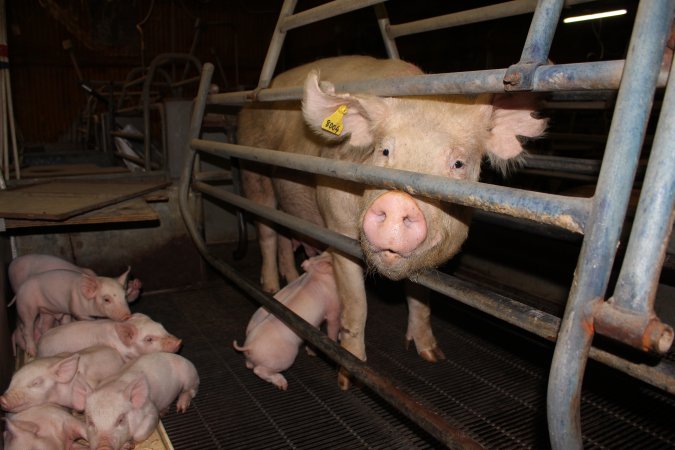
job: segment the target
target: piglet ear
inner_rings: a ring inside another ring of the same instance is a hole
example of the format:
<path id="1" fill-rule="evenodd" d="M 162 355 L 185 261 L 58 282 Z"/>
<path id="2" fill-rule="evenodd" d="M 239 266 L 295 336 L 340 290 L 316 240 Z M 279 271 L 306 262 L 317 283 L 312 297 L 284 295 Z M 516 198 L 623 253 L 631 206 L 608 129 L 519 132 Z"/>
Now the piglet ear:
<path id="1" fill-rule="evenodd" d="M 499 94 L 494 96 L 492 103 L 493 107 L 489 137 L 486 144 L 487 149 L 491 157 L 495 156 L 500 159 L 505 160 L 517 157 L 523 150 L 522 145 L 518 138 L 520 136 L 527 138 L 537 138 L 542 136 L 547 126 L 547 119 L 539 118 L 535 115 L 538 104 L 538 97 L 531 94 Z"/>
<path id="2" fill-rule="evenodd" d="M 130 347 L 138 332 L 137 328 L 132 324 L 124 322 L 115 322 L 114 327 L 115 331 L 121 341 L 125 346 Z"/>
<path id="3" fill-rule="evenodd" d="M 12 434 L 15 435 L 19 434 L 20 432 L 29 433 L 37 436 L 39 429 L 39 425 L 33 422 L 22 420 L 13 420 L 11 419 L 6 421 L 5 425 L 7 430 Z"/>
<path id="4" fill-rule="evenodd" d="M 82 293 L 84 297 L 91 300 L 96 296 L 99 286 L 96 277 L 92 277 L 88 275 L 82 275 L 80 282 L 80 288 Z"/>
<path id="5" fill-rule="evenodd" d="M 121 275 L 117 278 L 117 280 L 122 286 L 126 286 L 129 273 L 130 273 L 130 266 L 128 266 L 128 269 Z"/>
<path id="6" fill-rule="evenodd" d="M 313 131 L 325 139 L 336 141 L 342 139 L 346 136 L 349 143 L 354 146 L 370 146 L 374 140 L 373 125 L 384 120 L 388 110 L 388 105 L 394 99 L 388 99 L 366 95 L 336 94 L 334 86 L 330 83 L 324 81 L 319 86 L 319 75 L 318 71 L 312 71 L 306 79 L 302 104 L 303 115 L 306 122 Z M 323 127 L 329 119 L 333 125 L 327 125 L 328 130 Z"/>
<path id="7" fill-rule="evenodd" d="M 79 361 L 80 355 L 76 353 L 56 363 L 51 367 L 51 371 L 54 376 L 55 380 L 59 383 L 69 383 L 73 378 L 77 372 Z"/>
<path id="8" fill-rule="evenodd" d="M 146 378 L 143 374 L 139 374 L 125 389 L 125 393 L 134 408 L 139 408 L 143 406 L 147 401 L 149 397 L 149 388 L 148 383 Z"/>
<path id="9" fill-rule="evenodd" d="M 92 388 L 81 375 L 77 374 L 73 383 L 72 396 L 72 401 L 73 409 L 77 411 L 84 411 L 87 397 L 93 392 Z M 86 429 L 84 432 L 84 436 L 86 439 Z"/>

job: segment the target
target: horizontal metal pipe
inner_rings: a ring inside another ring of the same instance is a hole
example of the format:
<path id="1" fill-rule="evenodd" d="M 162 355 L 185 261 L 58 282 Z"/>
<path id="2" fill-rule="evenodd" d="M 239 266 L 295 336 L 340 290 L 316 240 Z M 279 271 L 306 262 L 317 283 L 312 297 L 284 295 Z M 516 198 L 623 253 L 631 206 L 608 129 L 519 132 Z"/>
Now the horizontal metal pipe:
<path id="1" fill-rule="evenodd" d="M 534 11 L 537 4 L 537 0 L 516 0 L 506 2 L 444 15 L 401 24 L 396 24 L 389 27 L 388 35 L 392 38 L 453 27 L 530 13 Z M 568 0 L 564 3 L 568 6 L 575 4 L 586 3 L 593 0 Z"/>
<path id="2" fill-rule="evenodd" d="M 588 159 L 563 157 L 544 155 L 526 155 L 524 162 L 524 167 L 534 169 L 538 169 L 553 170 L 563 172 L 570 172 L 575 174 L 596 175 L 600 172 L 601 161 Z"/>
<path id="3" fill-rule="evenodd" d="M 560 323 L 559 318 L 488 290 L 474 283 L 434 270 L 430 270 L 415 280 L 419 284 L 441 293 L 483 312 L 501 319 L 510 324 L 529 331 L 534 334 L 550 341 L 555 341 Z M 255 215 L 279 224 L 325 244 L 345 254 L 358 258 L 363 259 L 362 251 L 357 241 L 281 211 L 263 206 L 225 190 L 217 188 L 202 182 L 193 182 L 193 189 L 243 209 Z M 665 360 L 655 366 L 630 362 L 602 350 L 591 348 L 590 357 L 611 367 L 618 369 L 668 392 L 675 394 L 675 366 Z"/>
<path id="4" fill-rule="evenodd" d="M 245 146 L 194 139 L 191 143 L 192 148 L 221 157 L 227 156 L 271 164 L 288 168 L 374 185 L 403 190 L 413 195 L 420 195 L 500 213 L 515 217 L 519 217 L 553 225 L 578 233 L 583 233 L 589 206 L 588 199 L 567 197 L 509 188 L 477 182 L 452 180 L 444 177 L 354 163 Z"/>
<path id="5" fill-rule="evenodd" d="M 504 93 L 503 79 L 506 73 L 506 69 L 484 70 L 452 73 L 430 74 L 382 79 L 365 80 L 336 84 L 337 92 L 367 92 L 375 95 L 392 96 L 447 94 L 465 94 Z M 580 91 L 601 89 L 614 90 L 618 88 L 625 60 L 538 66 L 533 75 L 533 92 L 566 91 Z M 209 95 L 207 101 L 212 104 L 239 105 L 256 101 L 265 102 L 287 100 L 300 100 L 303 94 L 301 86 L 296 87 L 274 88 L 214 94 Z M 663 70 L 658 77 L 659 86 L 665 86 L 669 71 Z"/>
<path id="6" fill-rule="evenodd" d="M 279 27 L 280 32 L 286 32 L 292 29 L 296 28 L 347 13 L 355 10 L 360 9 L 377 4 L 382 3 L 387 0 L 335 0 L 319 6 L 294 14 L 283 19 Z"/>

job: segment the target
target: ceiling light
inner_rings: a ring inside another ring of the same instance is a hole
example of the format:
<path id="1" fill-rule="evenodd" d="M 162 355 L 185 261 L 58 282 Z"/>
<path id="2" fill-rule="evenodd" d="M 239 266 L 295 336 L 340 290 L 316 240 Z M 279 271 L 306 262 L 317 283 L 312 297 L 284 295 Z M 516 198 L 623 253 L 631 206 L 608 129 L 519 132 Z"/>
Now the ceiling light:
<path id="1" fill-rule="evenodd" d="M 589 20 L 599 19 L 603 18 L 616 16 L 623 15 L 627 13 L 627 9 L 619 9 L 621 10 L 608 11 L 606 12 L 590 14 L 565 18 L 563 21 L 565 23 L 571 23 Z"/>

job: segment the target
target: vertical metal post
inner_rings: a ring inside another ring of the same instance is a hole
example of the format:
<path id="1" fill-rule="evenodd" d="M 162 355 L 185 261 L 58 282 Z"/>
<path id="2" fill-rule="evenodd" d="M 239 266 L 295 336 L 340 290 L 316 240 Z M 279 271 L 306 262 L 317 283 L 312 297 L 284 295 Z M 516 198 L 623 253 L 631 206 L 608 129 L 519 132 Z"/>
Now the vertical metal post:
<path id="1" fill-rule="evenodd" d="M 382 35 L 383 41 L 387 54 L 390 59 L 400 59 L 397 47 L 394 38 L 390 37 L 389 30 L 390 22 L 386 8 L 383 3 L 381 3 L 374 6 L 375 12 L 377 18 L 378 26 Z"/>
<path id="2" fill-rule="evenodd" d="M 643 0 L 639 6 L 627 56 L 595 195 L 590 219 L 580 254 L 571 291 L 561 325 L 552 363 L 548 386 L 547 416 L 552 449 L 557 450 L 582 449 L 580 414 L 581 385 L 593 334 L 593 310 L 604 298 L 618 243 L 650 110 L 673 8 L 673 1 Z"/>
<path id="3" fill-rule="evenodd" d="M 547 62 L 550 49 L 564 3 L 564 0 L 540 0 L 537 4 L 524 46 L 520 61 L 507 69 L 504 79 L 505 90 L 514 91 L 532 90 L 534 72 L 538 66 Z"/>
<path id="4" fill-rule="evenodd" d="M 271 82 L 286 35 L 286 32 L 281 30 L 285 20 L 288 16 L 292 15 L 298 0 L 284 0 L 274 32 L 265 59 L 258 85 L 258 89 L 267 88 Z"/>

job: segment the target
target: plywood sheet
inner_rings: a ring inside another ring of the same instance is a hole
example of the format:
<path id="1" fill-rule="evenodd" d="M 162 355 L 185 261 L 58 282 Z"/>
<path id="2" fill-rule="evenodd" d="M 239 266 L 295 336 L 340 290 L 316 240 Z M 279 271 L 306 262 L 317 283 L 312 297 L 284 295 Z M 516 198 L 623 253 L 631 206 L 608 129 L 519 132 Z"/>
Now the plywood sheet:
<path id="1" fill-rule="evenodd" d="M 62 221 L 11 219 L 5 219 L 5 226 L 6 230 L 24 228 L 38 228 L 92 224 L 117 223 L 159 221 L 159 214 L 152 208 L 151 208 L 143 198 L 135 198 L 120 203 L 111 205 L 72 217 Z"/>
<path id="2" fill-rule="evenodd" d="M 61 221 L 79 214 L 136 197 L 141 195 L 168 186 L 170 181 L 163 180 L 144 180 L 140 181 L 116 180 L 58 180 L 0 191 L 0 217 L 7 219 L 20 219 Z"/>

